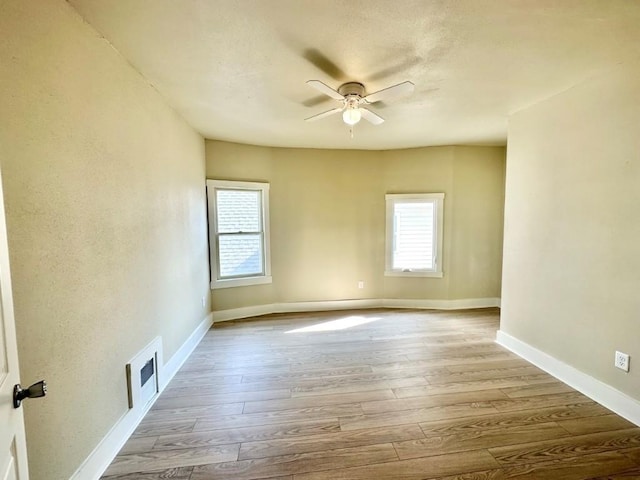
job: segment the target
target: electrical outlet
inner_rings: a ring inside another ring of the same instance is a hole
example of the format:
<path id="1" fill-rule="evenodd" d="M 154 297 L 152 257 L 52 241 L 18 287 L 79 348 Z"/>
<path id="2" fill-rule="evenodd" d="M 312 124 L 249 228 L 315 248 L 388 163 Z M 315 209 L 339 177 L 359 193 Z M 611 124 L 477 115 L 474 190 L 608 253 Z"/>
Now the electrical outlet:
<path id="1" fill-rule="evenodd" d="M 202 308 L 203 307 L 207 306 L 206 305 L 206 298 L 204 295 L 201 299 Z"/>
<path id="2" fill-rule="evenodd" d="M 359 281 L 358 283 L 358 287 L 359 289 L 363 289 L 364 287 L 364 281 Z"/>
<path id="3" fill-rule="evenodd" d="M 615 367 L 625 371 L 625 372 L 629 372 L 629 367 L 630 359 L 629 355 L 618 351 L 616 351 L 615 354 L 615 364 L 614 362 Z"/>

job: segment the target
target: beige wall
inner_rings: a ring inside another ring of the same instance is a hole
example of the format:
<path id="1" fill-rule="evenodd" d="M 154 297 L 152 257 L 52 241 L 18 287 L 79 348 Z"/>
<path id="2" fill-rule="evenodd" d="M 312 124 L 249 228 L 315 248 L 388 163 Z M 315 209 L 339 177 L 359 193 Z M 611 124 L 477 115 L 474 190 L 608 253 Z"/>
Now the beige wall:
<path id="1" fill-rule="evenodd" d="M 640 85 L 637 80 L 640 69 L 636 66 L 621 66 L 618 70 L 593 79 L 517 114 L 510 119 L 506 191 L 505 236 L 501 329 L 510 335 L 640 400 L 639 370 L 633 367 L 633 358 L 640 358 L 640 297 L 637 292 L 640 285 L 640 164 L 638 154 L 640 150 Z M 631 371 L 627 374 L 613 367 L 615 349 L 631 354 Z"/>
<path id="2" fill-rule="evenodd" d="M 419 279 L 396 277 L 383 277 L 384 286 L 383 299 L 442 299 L 447 300 L 489 298 L 500 297 L 503 223 L 505 149 L 498 147 L 436 147 L 382 152 L 384 163 L 383 193 L 409 193 L 413 191 L 440 191 L 445 193 L 443 263 L 445 275 L 442 279 L 434 278 Z"/>
<path id="3" fill-rule="evenodd" d="M 0 18 L 0 111 L 3 119 L 0 134 L 0 158 L 3 177 L 21 370 L 23 384 L 46 378 L 50 387 L 47 398 L 24 403 L 32 480 L 67 480 L 127 409 L 125 364 L 157 334 L 163 337 L 165 360 L 169 358 L 207 315 L 200 298 L 208 295 L 208 279 L 204 177 L 204 142 L 123 59 L 62 0 L 3 0 Z"/>
<path id="4" fill-rule="evenodd" d="M 270 182 L 272 266 L 273 284 L 215 290 L 211 297 L 215 311 L 273 303 L 355 299 L 394 299 L 445 300 L 498 297 L 500 292 L 505 149 L 498 147 L 446 147 L 383 151 L 288 149 L 250 146 L 216 141 L 206 141 L 207 178 Z M 444 279 L 384 277 L 385 215 L 385 193 L 405 193 L 410 192 L 445 192 Z M 356 288 L 359 280 L 365 281 L 365 289 Z"/>

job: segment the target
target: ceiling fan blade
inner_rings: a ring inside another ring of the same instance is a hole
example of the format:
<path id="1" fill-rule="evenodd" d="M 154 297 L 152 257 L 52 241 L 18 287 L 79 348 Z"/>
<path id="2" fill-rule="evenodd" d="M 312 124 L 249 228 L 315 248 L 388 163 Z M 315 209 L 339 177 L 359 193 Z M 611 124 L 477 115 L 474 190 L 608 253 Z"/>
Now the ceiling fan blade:
<path id="1" fill-rule="evenodd" d="M 346 78 L 346 74 L 333 62 L 318 50 L 316 49 L 306 49 L 303 53 L 303 57 L 320 70 L 335 80 L 341 81 Z"/>
<path id="2" fill-rule="evenodd" d="M 344 100 L 344 96 L 335 90 L 318 80 L 308 80 L 306 83 L 310 86 L 316 89 L 326 95 L 334 99 L 339 100 Z"/>
<path id="3" fill-rule="evenodd" d="M 363 118 L 364 118 L 374 125 L 378 125 L 384 122 L 384 119 L 375 113 L 365 108 L 361 107 L 360 108 L 361 114 Z"/>
<path id="4" fill-rule="evenodd" d="M 388 100 L 392 98 L 395 98 L 413 93 L 415 87 L 413 83 L 409 81 L 406 81 L 399 84 L 394 85 L 365 96 L 363 99 L 366 103 L 374 103 L 383 100 Z"/>
<path id="5" fill-rule="evenodd" d="M 315 121 L 340 112 L 342 111 L 342 108 L 335 108 L 330 110 L 329 110 L 312 116 L 305 119 L 305 121 Z"/>

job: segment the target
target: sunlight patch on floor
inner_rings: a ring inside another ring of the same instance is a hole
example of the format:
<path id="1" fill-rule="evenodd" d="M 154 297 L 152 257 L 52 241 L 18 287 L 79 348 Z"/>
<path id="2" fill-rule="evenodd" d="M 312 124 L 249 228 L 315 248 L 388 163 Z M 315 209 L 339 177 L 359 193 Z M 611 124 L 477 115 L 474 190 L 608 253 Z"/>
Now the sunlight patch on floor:
<path id="1" fill-rule="evenodd" d="M 380 317 L 349 316 L 334 320 L 296 329 L 287 331 L 284 333 L 295 333 L 318 332 L 342 330 L 375 321 L 380 319 Z"/>

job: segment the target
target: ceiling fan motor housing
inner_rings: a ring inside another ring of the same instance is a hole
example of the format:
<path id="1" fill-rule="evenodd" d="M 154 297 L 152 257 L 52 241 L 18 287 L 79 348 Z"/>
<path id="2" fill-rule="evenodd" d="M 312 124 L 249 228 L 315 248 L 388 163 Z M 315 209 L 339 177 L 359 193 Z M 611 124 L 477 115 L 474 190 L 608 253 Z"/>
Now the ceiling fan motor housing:
<path id="1" fill-rule="evenodd" d="M 349 82 L 342 85 L 338 88 L 338 92 L 345 97 L 352 96 L 365 97 L 365 89 L 364 85 L 358 82 Z"/>

